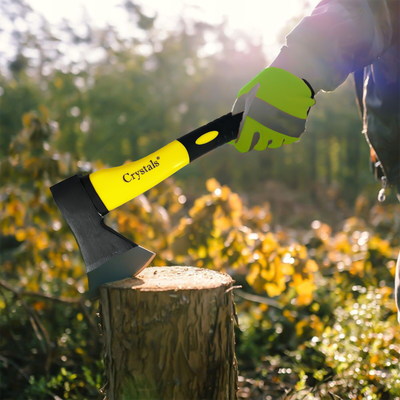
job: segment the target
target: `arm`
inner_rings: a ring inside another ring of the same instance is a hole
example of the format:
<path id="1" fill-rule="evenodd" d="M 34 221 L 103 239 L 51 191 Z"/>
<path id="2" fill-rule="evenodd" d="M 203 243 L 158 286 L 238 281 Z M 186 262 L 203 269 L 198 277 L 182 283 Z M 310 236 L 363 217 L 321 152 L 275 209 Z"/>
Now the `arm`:
<path id="1" fill-rule="evenodd" d="M 396 36 L 396 25 L 393 19 L 398 18 L 399 6 L 398 0 L 322 0 L 309 16 L 304 18 L 287 36 L 287 44 L 281 49 L 280 53 L 270 66 L 280 68 L 308 81 L 316 93 L 321 90 L 329 91 L 333 90 L 343 83 L 349 74 L 372 63 L 384 53 Z"/>

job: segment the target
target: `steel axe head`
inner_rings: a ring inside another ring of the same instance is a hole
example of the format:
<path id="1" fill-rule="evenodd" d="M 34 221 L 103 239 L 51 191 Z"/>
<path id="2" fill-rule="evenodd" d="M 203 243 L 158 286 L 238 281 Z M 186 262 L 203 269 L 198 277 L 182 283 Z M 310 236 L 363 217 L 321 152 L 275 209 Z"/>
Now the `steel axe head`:
<path id="1" fill-rule="evenodd" d="M 83 185 L 81 176 L 75 175 L 49 188 L 60 211 L 74 234 L 85 263 L 89 287 L 88 296 L 91 298 L 99 296 L 99 285 L 135 276 L 153 260 L 156 254 L 131 241 L 109 227 L 104 222 L 104 218 L 97 210 L 89 194 Z"/>

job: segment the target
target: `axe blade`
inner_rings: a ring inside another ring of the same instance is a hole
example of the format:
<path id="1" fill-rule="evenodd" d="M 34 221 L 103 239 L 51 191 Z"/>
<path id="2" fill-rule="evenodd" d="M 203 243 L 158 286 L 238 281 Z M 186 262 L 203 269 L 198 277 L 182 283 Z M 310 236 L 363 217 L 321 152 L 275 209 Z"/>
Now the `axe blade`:
<path id="1" fill-rule="evenodd" d="M 89 286 L 88 297 L 93 298 L 99 296 L 99 285 L 135 276 L 153 260 L 156 254 L 131 241 L 109 227 L 104 222 L 104 218 L 96 209 L 88 193 L 82 183 L 80 176 L 75 175 L 49 188 L 59 209 L 73 233 L 77 242 L 85 263 Z"/>

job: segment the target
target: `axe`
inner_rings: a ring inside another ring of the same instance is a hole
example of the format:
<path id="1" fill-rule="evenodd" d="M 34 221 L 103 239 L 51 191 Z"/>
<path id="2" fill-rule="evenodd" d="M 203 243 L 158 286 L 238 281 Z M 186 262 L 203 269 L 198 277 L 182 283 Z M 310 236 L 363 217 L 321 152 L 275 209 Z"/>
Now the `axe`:
<path id="1" fill-rule="evenodd" d="M 75 175 L 51 187 L 53 197 L 60 211 L 74 234 L 85 263 L 89 287 L 88 296 L 92 298 L 97 297 L 99 285 L 135 276 L 153 260 L 155 253 L 146 249 L 126 238 L 105 224 L 104 218 L 107 213 L 148 190 L 196 159 L 222 145 L 236 139 L 243 113 L 233 115 L 229 113 L 177 139 L 146 157 L 128 164 L 113 168 L 100 170 L 86 176 Z"/>

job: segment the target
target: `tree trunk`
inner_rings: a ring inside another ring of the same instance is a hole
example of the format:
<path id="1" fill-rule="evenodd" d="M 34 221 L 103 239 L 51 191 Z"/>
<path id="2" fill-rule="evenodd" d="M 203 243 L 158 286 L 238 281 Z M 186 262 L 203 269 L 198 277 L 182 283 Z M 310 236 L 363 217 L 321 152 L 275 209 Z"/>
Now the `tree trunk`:
<path id="1" fill-rule="evenodd" d="M 237 366 L 234 348 L 234 318 L 236 318 L 232 289 L 233 281 L 229 275 L 204 269 L 189 267 L 148 267 L 135 278 L 131 278 L 105 285 L 100 288 L 100 309 L 104 348 L 104 358 L 107 382 L 106 389 L 107 400 L 162 400 L 193 400 L 198 399 L 233 400 L 237 398 Z"/>

